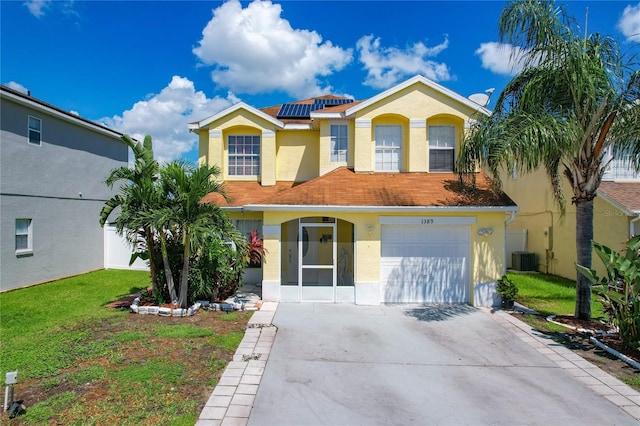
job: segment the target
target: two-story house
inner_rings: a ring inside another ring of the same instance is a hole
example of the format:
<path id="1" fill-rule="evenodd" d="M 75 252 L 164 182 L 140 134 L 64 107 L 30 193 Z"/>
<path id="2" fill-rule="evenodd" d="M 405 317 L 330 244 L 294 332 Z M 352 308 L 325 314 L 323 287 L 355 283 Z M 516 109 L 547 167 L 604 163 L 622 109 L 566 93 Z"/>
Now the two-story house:
<path id="1" fill-rule="evenodd" d="M 112 168 L 128 165 L 128 147 L 120 138 L 120 133 L 49 104 L 24 93 L 0 85 L 0 151 L 0 289 L 5 290 L 56 279 L 105 267 L 105 234 L 97 221 L 104 202 L 114 194 L 104 183 Z M 125 253 L 131 249 L 123 247 Z"/>
<path id="2" fill-rule="evenodd" d="M 576 279 L 576 221 L 575 206 L 568 201 L 565 214 L 561 215 L 559 205 L 553 197 L 550 180 L 542 169 L 526 175 L 514 174 L 502 177 L 503 189 L 519 206 L 520 210 L 515 220 L 509 224 L 507 234 L 507 263 L 511 268 L 511 251 L 523 251 L 534 254 L 533 269 L 543 272 L 562 276 L 572 279 Z M 594 202 L 594 241 L 604 244 L 616 250 L 622 249 L 625 243 L 631 236 L 640 234 L 640 174 L 634 171 L 628 158 L 613 158 L 610 154 L 605 159 L 609 164 Z M 601 274 L 606 273 L 602 262 L 594 256 L 591 266 Z M 570 197 L 571 189 L 566 181 L 563 187 L 564 195 Z"/>
<path id="3" fill-rule="evenodd" d="M 363 102 L 335 96 L 325 96 L 259 109 L 242 102 L 192 125 L 189 129 L 199 135 L 199 162 L 221 167 L 230 203 L 213 193 L 205 199 L 227 209 L 242 231 L 258 229 L 267 252 L 261 273 L 263 299 L 279 301 L 319 301 L 367 304 L 419 302 L 495 304 L 494 285 L 505 271 L 505 223 L 513 217 L 518 207 L 504 193 L 491 192 L 489 179 L 481 171 L 476 175 L 478 191 L 466 191 L 460 184 L 455 169 L 455 161 L 463 136 L 474 116 L 490 113 L 480 105 L 418 75 Z"/>

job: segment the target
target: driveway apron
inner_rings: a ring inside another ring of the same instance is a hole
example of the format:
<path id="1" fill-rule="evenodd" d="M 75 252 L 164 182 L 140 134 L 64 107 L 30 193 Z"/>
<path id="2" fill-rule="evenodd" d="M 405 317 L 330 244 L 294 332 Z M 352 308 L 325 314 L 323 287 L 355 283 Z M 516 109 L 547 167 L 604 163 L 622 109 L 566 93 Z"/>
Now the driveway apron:
<path id="1" fill-rule="evenodd" d="M 278 330 L 249 418 L 249 425 L 440 425 L 483 424 L 572 425 L 637 424 L 636 420 L 611 402 L 599 395 L 482 312 L 470 306 L 362 306 L 331 304 L 288 304 L 280 303 L 273 321 Z"/>

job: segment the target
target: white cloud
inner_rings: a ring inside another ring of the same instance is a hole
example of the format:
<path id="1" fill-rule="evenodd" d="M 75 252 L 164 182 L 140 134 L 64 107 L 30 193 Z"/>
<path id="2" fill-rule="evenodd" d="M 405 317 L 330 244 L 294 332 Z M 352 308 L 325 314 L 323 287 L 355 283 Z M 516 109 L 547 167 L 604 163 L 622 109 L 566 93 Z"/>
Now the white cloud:
<path id="1" fill-rule="evenodd" d="M 48 9 L 51 3 L 51 0 L 28 0 L 23 4 L 28 8 L 30 13 L 35 17 L 40 18 L 44 16 L 46 9 Z"/>
<path id="2" fill-rule="evenodd" d="M 352 50 L 335 46 L 329 41 L 324 41 L 317 32 L 303 29 L 293 29 L 288 21 L 281 17 L 282 9 L 281 5 L 265 1 L 255 0 L 244 9 L 238 0 L 229 0 L 213 11 L 213 16 L 202 32 L 203 36 L 192 52 L 206 65 L 213 65 L 212 78 L 219 86 L 227 87 L 234 92 L 252 94 L 282 91 L 299 98 L 315 96 L 331 91 L 331 87 L 319 79 L 344 68 L 352 59 Z"/>
<path id="3" fill-rule="evenodd" d="M 193 82 L 186 78 L 174 75 L 171 82 L 157 94 L 149 95 L 147 99 L 136 102 L 131 109 L 124 111 L 121 115 L 97 120 L 116 130 L 130 135 L 141 142 L 146 134 L 150 134 L 153 139 L 155 156 L 158 161 L 163 162 L 179 158 L 197 148 L 197 136 L 188 132 L 187 123 L 204 119 L 220 111 L 239 101 L 233 94 L 229 93 L 226 98 L 217 97 L 209 98 L 201 91 L 196 91 Z"/>
<path id="4" fill-rule="evenodd" d="M 24 94 L 29 94 L 29 90 L 24 86 L 21 84 L 14 81 L 10 81 L 5 85 L 9 88 Z"/>
<path id="5" fill-rule="evenodd" d="M 626 37 L 628 41 L 640 42 L 640 2 L 635 6 L 628 5 L 624 10 L 622 16 L 618 22 L 617 26 Z"/>
<path id="6" fill-rule="evenodd" d="M 479 48 L 475 52 L 476 55 L 480 56 L 483 68 L 487 69 L 495 73 L 509 76 L 513 76 L 522 71 L 522 60 L 524 51 L 520 47 L 507 44 L 503 44 L 496 42 L 481 43 Z"/>
<path id="7" fill-rule="evenodd" d="M 396 47 L 381 47 L 380 38 L 375 38 L 371 34 L 360 38 L 357 42 L 356 46 L 359 53 L 359 61 L 364 64 L 367 74 L 364 84 L 377 89 L 387 88 L 410 76 L 420 74 L 434 81 L 446 81 L 452 79 L 448 66 L 444 63 L 425 59 L 437 55 L 448 47 L 448 37 L 439 45 L 431 47 L 426 46 L 420 41 L 408 47 L 404 50 Z"/>

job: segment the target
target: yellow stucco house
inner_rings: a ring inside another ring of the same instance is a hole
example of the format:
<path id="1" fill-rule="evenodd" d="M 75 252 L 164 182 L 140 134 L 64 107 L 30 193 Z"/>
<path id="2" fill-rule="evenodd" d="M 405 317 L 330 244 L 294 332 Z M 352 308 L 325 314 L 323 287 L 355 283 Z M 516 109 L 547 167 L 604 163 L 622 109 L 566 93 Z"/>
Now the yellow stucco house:
<path id="1" fill-rule="evenodd" d="M 534 270 L 576 279 L 576 207 L 570 203 L 571 187 L 565 182 L 563 192 L 568 198 L 565 215 L 561 216 L 560 208 L 553 197 L 550 180 L 542 169 L 530 174 L 520 175 L 502 176 L 503 189 L 518 205 L 520 209 L 514 221 L 510 222 L 507 228 L 507 267 L 514 267 L 512 252 L 522 251 L 532 253 L 533 265 L 528 261 L 524 262 Z M 594 202 L 594 240 L 615 249 L 622 249 L 625 243 L 631 236 L 640 234 L 640 174 L 635 172 L 626 159 L 612 159 L 610 155 L 605 160 L 610 162 Z M 605 268 L 594 253 L 592 265 L 601 275 L 605 273 Z"/>
<path id="2" fill-rule="evenodd" d="M 364 304 L 397 303 L 465 303 L 488 306 L 496 304 L 495 283 L 505 272 L 505 227 L 518 208 L 506 194 L 491 192 L 489 179 L 481 171 L 477 177 L 478 189 L 472 193 L 460 186 L 454 164 L 464 133 L 473 117 L 490 112 L 483 107 L 419 75 L 362 102 L 330 95 L 259 109 L 242 102 L 189 126 L 199 137 L 199 163 L 220 166 L 230 203 L 213 193 L 205 199 L 225 207 L 240 230 L 248 233 L 255 228 L 263 238 L 268 255 L 253 279 L 262 283 L 263 300 L 291 302 L 317 301 Z"/>

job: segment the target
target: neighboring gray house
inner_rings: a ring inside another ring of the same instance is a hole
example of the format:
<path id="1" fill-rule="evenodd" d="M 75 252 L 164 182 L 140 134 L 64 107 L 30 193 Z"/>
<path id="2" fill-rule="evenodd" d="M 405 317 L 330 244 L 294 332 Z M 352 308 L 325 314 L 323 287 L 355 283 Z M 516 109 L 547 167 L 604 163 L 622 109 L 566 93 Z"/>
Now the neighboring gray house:
<path id="1" fill-rule="evenodd" d="M 120 138 L 123 134 L 1 85 L 0 120 L 0 291 L 33 284 L 104 268 L 105 264 L 105 233 L 98 223 L 99 213 L 104 203 L 114 193 L 103 183 L 113 168 L 128 165 L 128 147 Z"/>

